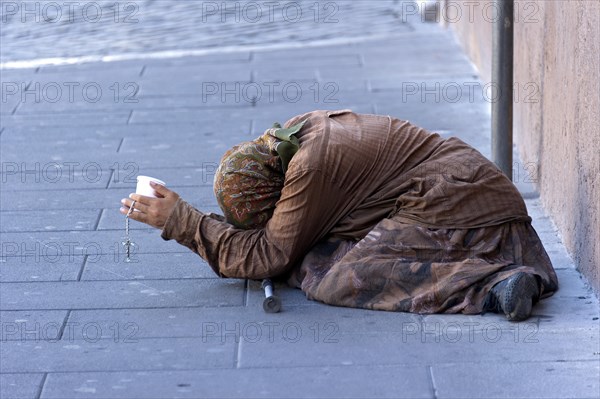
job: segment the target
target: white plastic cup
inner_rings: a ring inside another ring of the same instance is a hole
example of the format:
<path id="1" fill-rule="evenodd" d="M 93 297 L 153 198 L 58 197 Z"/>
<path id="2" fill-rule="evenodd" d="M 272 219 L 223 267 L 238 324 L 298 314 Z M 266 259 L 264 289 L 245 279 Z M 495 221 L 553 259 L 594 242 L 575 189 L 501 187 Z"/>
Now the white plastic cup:
<path id="1" fill-rule="evenodd" d="M 166 186 L 165 182 L 155 178 L 147 176 L 138 176 L 137 179 L 136 194 L 140 195 L 154 198 L 158 198 L 157 194 L 150 184 L 150 182 L 154 182 L 161 185 Z"/>

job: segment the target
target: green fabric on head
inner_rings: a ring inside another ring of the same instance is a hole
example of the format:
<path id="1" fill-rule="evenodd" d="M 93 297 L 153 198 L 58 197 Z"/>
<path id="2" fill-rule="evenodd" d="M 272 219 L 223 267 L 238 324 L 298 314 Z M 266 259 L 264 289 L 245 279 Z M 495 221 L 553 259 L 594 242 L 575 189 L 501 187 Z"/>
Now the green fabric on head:
<path id="1" fill-rule="evenodd" d="M 299 143 L 298 138 L 293 136 L 300 131 L 306 122 L 307 121 L 303 121 L 287 129 L 283 128 L 276 128 L 271 134 L 281 141 L 277 143 L 275 150 L 281 158 L 282 162 L 282 166 L 284 173 L 287 172 L 288 165 L 292 158 L 299 149 Z"/>

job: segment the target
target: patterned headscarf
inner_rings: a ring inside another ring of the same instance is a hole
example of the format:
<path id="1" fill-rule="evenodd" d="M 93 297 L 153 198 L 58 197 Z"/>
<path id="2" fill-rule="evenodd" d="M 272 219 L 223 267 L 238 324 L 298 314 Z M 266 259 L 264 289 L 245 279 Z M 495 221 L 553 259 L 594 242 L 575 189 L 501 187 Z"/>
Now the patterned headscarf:
<path id="1" fill-rule="evenodd" d="M 256 229 L 263 228 L 271 217 L 281 194 L 284 184 L 287 165 L 298 148 L 298 140 L 294 135 L 304 126 L 303 122 L 288 129 L 283 129 L 277 124 L 260 137 L 253 141 L 243 143 L 234 147 L 225 153 L 216 172 L 214 180 L 214 190 L 217 201 L 224 214 L 227 222 L 239 228 L 246 229 Z"/>

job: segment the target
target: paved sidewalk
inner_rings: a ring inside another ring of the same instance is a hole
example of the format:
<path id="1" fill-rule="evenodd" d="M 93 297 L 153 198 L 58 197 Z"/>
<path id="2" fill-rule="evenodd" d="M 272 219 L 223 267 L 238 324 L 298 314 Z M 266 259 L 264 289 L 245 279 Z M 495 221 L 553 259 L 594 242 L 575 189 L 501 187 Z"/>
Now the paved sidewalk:
<path id="1" fill-rule="evenodd" d="M 0 398 L 386 397 L 433 398 L 461 397 L 567 397 L 591 398 L 600 397 L 599 303 L 565 251 L 558 234 L 526 181 L 536 175 L 530 164 L 516 166 L 517 180 L 527 197 L 527 207 L 559 275 L 560 291 L 535 307 L 532 319 L 522 323 L 509 323 L 500 316 L 420 315 L 335 308 L 306 300 L 300 291 L 277 286 L 285 309 L 271 316 L 262 312 L 262 293 L 257 282 L 217 279 L 202 260 L 174 242 L 163 242 L 159 232 L 132 221 L 132 238 L 138 245 L 134 263 L 125 263 L 120 243 L 124 233 L 124 219 L 118 212 L 119 200 L 133 191 L 137 174 L 156 176 L 202 210 L 217 211 L 212 192 L 212 174 L 222 153 L 232 145 L 259 135 L 273 123 L 310 110 L 350 108 L 358 112 L 392 114 L 446 135 L 457 135 L 490 156 L 489 105 L 476 72 L 449 32 L 414 20 L 395 38 L 324 47 L 286 49 L 157 60 L 146 60 L 2 71 L 3 95 L 0 130 L 2 177 L 0 197 L 0 310 Z"/>

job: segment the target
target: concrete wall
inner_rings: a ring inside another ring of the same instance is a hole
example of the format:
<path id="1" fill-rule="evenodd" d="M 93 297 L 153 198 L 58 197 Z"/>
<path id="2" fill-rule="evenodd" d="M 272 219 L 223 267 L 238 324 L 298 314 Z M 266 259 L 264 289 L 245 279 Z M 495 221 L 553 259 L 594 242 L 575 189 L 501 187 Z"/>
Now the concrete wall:
<path id="1" fill-rule="evenodd" d="M 585 274 L 598 292 L 600 288 L 599 276 L 600 264 L 600 103 L 600 0 L 528 0 L 515 2 L 515 87 L 520 97 L 515 98 L 514 119 L 515 142 L 524 163 L 534 163 L 537 188 L 544 205 L 559 229 L 564 242 L 581 272 Z M 457 36 L 480 71 L 483 82 L 490 82 L 491 76 L 492 26 L 495 15 L 495 5 L 490 1 L 465 1 L 445 0 L 447 10 L 442 12 L 441 19 L 456 32 Z M 463 14 L 457 19 L 452 7 L 460 9 Z"/>

